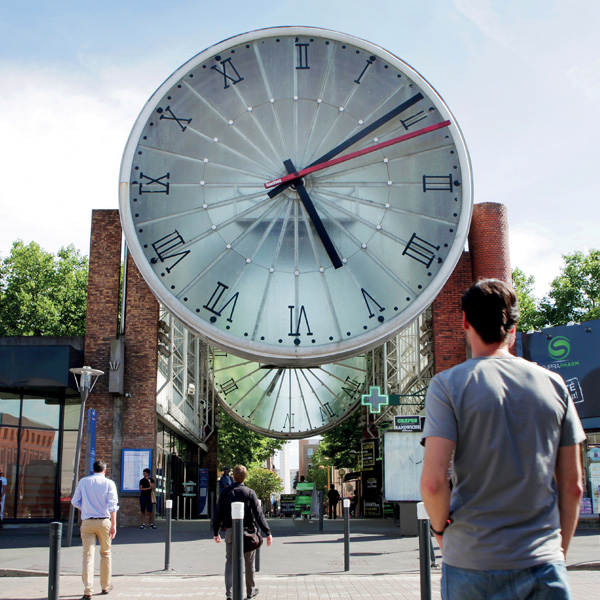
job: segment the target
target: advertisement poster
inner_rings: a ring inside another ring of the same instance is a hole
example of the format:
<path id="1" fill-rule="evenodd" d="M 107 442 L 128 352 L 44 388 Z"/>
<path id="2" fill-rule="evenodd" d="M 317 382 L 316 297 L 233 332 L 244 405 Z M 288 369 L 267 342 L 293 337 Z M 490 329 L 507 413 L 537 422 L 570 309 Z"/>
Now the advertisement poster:
<path id="1" fill-rule="evenodd" d="M 558 374 L 563 377 L 581 419 L 600 417 L 600 368 L 597 358 L 600 353 L 600 319 L 572 325 L 553 327 L 534 332 L 517 334 L 517 354 L 522 357 Z"/>
<path id="2" fill-rule="evenodd" d="M 361 471 L 369 470 L 373 469 L 375 465 L 376 453 L 376 446 L 375 441 L 363 441 L 361 444 Z"/>
<path id="3" fill-rule="evenodd" d="M 206 468 L 200 468 L 198 476 L 198 516 L 203 517 L 208 517 L 208 502 L 209 480 L 209 470 Z"/>
<path id="4" fill-rule="evenodd" d="M 591 489 L 592 511 L 597 514 L 600 513 L 600 462 L 595 462 L 589 465 L 589 477 Z"/>
<path id="5" fill-rule="evenodd" d="M 146 468 L 152 469 L 152 449 L 122 449 L 122 456 L 121 485 L 121 492 L 132 492 L 139 493 L 139 484 L 140 480 L 143 476 L 143 470 Z"/>

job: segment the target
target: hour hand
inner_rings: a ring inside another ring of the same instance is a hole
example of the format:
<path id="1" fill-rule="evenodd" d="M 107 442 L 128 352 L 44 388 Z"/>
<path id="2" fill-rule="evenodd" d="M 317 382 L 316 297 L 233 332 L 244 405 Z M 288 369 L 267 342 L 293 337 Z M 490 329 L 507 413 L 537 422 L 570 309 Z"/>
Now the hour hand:
<path id="1" fill-rule="evenodd" d="M 307 211 L 320 239 L 335 269 L 342 267 L 343 263 L 324 226 L 306 189 L 301 180 L 295 182 L 295 188 L 303 204 Z M 297 172 L 290 158 L 283 162 L 289 174 Z"/>

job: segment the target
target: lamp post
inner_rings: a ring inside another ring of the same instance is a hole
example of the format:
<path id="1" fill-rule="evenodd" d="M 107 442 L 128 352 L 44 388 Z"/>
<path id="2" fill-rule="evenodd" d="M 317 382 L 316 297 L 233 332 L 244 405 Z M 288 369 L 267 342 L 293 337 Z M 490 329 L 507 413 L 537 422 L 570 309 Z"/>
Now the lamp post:
<path id="1" fill-rule="evenodd" d="M 71 492 L 71 499 L 72 499 L 79 481 L 79 465 L 80 461 L 82 433 L 85 411 L 85 406 L 87 399 L 97 380 L 105 372 L 86 366 L 79 368 L 72 368 L 68 370 L 74 375 L 78 391 L 79 391 L 81 396 L 81 405 L 78 434 L 75 452 L 74 471 Z M 67 535 L 65 542 L 65 547 L 71 547 L 75 508 L 72 503 L 70 505 Z"/>

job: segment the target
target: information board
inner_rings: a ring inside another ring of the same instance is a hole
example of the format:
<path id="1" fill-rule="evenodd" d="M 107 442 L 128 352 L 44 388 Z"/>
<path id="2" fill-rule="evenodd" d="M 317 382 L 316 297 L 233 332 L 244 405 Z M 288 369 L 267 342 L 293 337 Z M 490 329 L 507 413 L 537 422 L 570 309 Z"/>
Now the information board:
<path id="1" fill-rule="evenodd" d="M 143 476 L 143 471 L 146 467 L 151 470 L 152 466 L 152 449 L 122 449 L 122 456 L 121 479 L 121 492 L 126 493 L 139 493 L 139 483 Z"/>
<path id="2" fill-rule="evenodd" d="M 280 494 L 280 509 L 282 514 L 286 516 L 293 516 L 295 513 L 295 504 L 296 494 Z"/>
<path id="3" fill-rule="evenodd" d="M 384 494 L 386 501 L 421 501 L 420 484 L 420 478 L 423 466 L 424 449 L 420 442 L 422 433 L 412 432 L 387 431 L 384 435 Z"/>

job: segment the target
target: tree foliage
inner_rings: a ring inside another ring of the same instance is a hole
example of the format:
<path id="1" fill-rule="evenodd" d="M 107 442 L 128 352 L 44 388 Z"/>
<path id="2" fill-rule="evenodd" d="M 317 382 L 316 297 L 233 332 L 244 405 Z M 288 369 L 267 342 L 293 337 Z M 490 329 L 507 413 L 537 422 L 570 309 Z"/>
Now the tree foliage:
<path id="1" fill-rule="evenodd" d="M 315 483 L 315 490 L 324 492 L 325 496 L 328 489 L 327 485 L 328 483 L 328 471 L 331 465 L 327 465 L 328 461 L 323 461 L 318 464 L 314 463 L 314 453 L 313 455 L 313 463 L 308 468 L 308 474 L 307 481 Z"/>
<path id="2" fill-rule="evenodd" d="M 228 415 L 220 406 L 219 408 L 221 423 L 218 432 L 218 453 L 219 469 L 228 466 L 232 468 L 238 464 L 243 464 L 249 470 L 260 465 L 284 446 L 285 441 L 266 437 L 249 429 Z"/>
<path id="3" fill-rule="evenodd" d="M 333 466 L 336 468 L 352 468 L 357 462 L 356 456 L 361 450 L 361 445 L 363 434 L 363 429 L 361 423 L 361 406 L 347 420 L 323 434 L 323 438 L 312 458 L 313 465 Z M 324 460 L 326 456 L 329 460 Z"/>
<path id="4" fill-rule="evenodd" d="M 283 488 L 283 484 L 281 478 L 274 472 L 264 468 L 255 466 L 249 470 L 247 478 L 245 482 L 247 486 L 255 491 L 259 499 L 265 504 L 272 494 L 280 492 Z"/>
<path id="5" fill-rule="evenodd" d="M 0 260 L 0 335 L 9 336 L 49 335 L 54 336 L 84 335 L 85 330 L 87 295 L 88 259 L 71 245 L 60 249 L 56 256 L 45 251 L 35 242 L 25 245 L 20 239 L 13 243 L 10 255 Z"/>
<path id="6" fill-rule="evenodd" d="M 560 274 L 552 281 L 548 295 L 539 300 L 533 295 L 534 277 L 525 275 L 518 267 L 513 272 L 513 281 L 518 295 L 521 312 L 519 331 L 538 330 L 546 327 L 563 325 L 569 323 L 600 319 L 600 250 L 590 249 L 587 254 L 579 251 L 563 255 L 564 264 L 560 269 Z"/>
<path id="7" fill-rule="evenodd" d="M 533 276 L 528 276 L 518 267 L 513 270 L 512 276 L 513 278 L 513 283 L 518 297 L 520 313 L 520 317 L 517 330 L 523 332 L 540 329 L 546 325 L 546 314 L 540 309 L 540 302 L 534 295 L 533 288 L 535 284 L 535 280 Z"/>
<path id="8" fill-rule="evenodd" d="M 564 265 L 561 269 L 560 274 L 552 282 L 548 297 L 542 300 L 541 307 L 547 317 L 548 322 L 554 325 L 563 325 L 569 322 L 577 322 L 600 319 L 600 250 L 590 249 L 587 254 L 577 251 L 570 254 L 563 255 Z"/>

